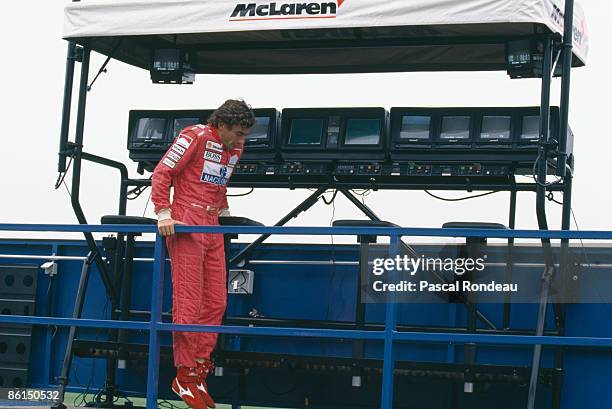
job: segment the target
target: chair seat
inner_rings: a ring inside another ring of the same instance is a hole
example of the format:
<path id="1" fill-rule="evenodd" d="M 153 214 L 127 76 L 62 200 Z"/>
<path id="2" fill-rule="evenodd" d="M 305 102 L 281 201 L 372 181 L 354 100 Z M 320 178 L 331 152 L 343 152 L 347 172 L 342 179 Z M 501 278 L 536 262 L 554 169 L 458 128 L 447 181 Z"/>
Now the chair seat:
<path id="1" fill-rule="evenodd" d="M 336 220 L 331 224 L 335 227 L 400 227 L 393 223 L 386 221 L 364 220 Z"/>
<path id="2" fill-rule="evenodd" d="M 112 215 L 106 215 L 101 217 L 101 224 L 131 224 L 144 225 L 157 224 L 157 220 L 155 219 L 143 217 L 134 216 Z"/>
<path id="3" fill-rule="evenodd" d="M 443 228 L 468 229 L 489 229 L 494 230 L 492 229 L 498 230 L 496 229 L 502 230 L 509 229 L 505 225 L 498 223 L 474 222 L 448 222 L 443 224 Z"/>
<path id="4" fill-rule="evenodd" d="M 244 217 L 231 216 L 225 217 L 221 216 L 223 217 L 219 217 L 219 224 L 223 226 L 256 226 L 260 227 L 264 226 L 263 224 L 254 220 Z"/>

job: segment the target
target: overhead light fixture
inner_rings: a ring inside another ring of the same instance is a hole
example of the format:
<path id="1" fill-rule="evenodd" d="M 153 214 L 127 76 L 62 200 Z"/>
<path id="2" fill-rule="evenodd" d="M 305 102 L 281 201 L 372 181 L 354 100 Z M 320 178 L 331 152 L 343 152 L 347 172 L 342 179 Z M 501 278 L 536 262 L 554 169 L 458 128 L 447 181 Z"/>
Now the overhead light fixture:
<path id="1" fill-rule="evenodd" d="M 154 49 L 150 71 L 152 82 L 158 84 L 193 84 L 195 80 L 195 74 L 191 67 L 189 60 L 189 54 L 179 49 Z"/>

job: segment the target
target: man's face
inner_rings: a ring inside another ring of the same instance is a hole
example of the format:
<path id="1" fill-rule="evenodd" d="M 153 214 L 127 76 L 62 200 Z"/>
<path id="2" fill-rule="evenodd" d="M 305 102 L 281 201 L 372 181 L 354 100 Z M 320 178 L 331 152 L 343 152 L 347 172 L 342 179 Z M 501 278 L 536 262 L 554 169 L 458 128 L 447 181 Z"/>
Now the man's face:
<path id="1" fill-rule="evenodd" d="M 230 149 L 239 144 L 243 144 L 247 135 L 248 135 L 252 128 L 244 128 L 239 125 L 230 126 L 223 123 L 219 124 L 218 132 L 220 137 L 223 143 Z"/>

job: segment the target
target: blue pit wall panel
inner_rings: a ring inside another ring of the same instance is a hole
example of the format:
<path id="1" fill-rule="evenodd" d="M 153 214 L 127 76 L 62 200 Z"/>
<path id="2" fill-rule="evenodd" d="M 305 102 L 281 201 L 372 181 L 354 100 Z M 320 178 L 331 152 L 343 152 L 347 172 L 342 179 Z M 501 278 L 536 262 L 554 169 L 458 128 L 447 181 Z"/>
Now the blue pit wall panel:
<path id="1" fill-rule="evenodd" d="M 358 267 L 353 265 L 294 265 L 260 264 L 246 267 L 255 270 L 254 295 L 228 295 L 228 316 L 248 317 L 249 310 L 255 309 L 266 318 L 354 322 Z M 365 374 L 361 388 L 351 388 L 351 376 L 361 372 L 333 373 L 282 372 L 274 369 L 252 368 L 248 376 L 237 376 L 229 371 L 222 377 L 211 377 L 209 384 L 218 400 L 228 402 L 239 394 L 243 403 L 284 407 L 303 407 L 306 398 L 311 408 L 373 408 L 379 405 L 381 380 L 378 374 Z M 526 407 L 527 385 L 487 383 L 477 384 L 474 394 L 463 393 L 463 382 L 395 375 L 395 408 L 522 408 Z M 612 374 L 612 352 L 608 349 L 582 349 L 566 349 L 561 408 L 568 409 L 612 407 L 612 388 L 608 387 Z M 221 342 L 227 351 L 322 357 L 351 358 L 353 341 L 328 339 L 267 338 L 224 335 Z M 28 385 L 38 388 L 55 386 L 61 369 L 69 328 L 34 326 Z M 71 317 L 82 265 L 81 261 L 59 260 L 58 275 L 52 279 L 39 270 L 36 310 L 38 316 Z M 355 245 L 316 245 L 264 244 L 253 258 L 270 260 L 357 261 L 359 248 Z M 466 324 L 466 309 L 460 304 L 401 304 L 398 309 L 398 325 L 463 328 Z M 612 307 L 608 304 L 573 304 L 567 306 L 566 336 L 612 337 Z M 463 344 L 401 343 L 395 347 L 397 361 L 450 364 L 463 362 Z M 0 254 L 84 256 L 89 252 L 84 241 L 0 240 Z M 107 360 L 75 357 L 70 375 L 70 391 L 94 393 L 104 387 Z M 478 346 L 477 364 L 530 367 L 533 347 L 526 346 Z M 91 272 L 82 318 L 110 319 L 110 308 L 100 276 L 94 265 Z M 140 362 L 129 362 L 126 369 L 117 370 L 117 384 L 120 395 L 145 396 L 147 371 L 145 358 Z M 138 261 L 134 265 L 132 310 L 150 310 L 152 262 Z M 538 305 L 516 304 L 512 306 L 512 327 L 534 331 Z M 174 371 L 170 361 L 161 360 L 159 398 L 173 398 L 169 387 Z M 381 304 L 367 304 L 365 322 L 384 324 L 385 306 Z M 383 345 L 382 341 L 365 341 L 364 358 L 382 359 Z M 78 331 L 78 339 L 107 340 L 108 330 L 83 328 Z M 551 386 L 540 384 L 536 408 L 551 408 Z M 495 324 L 501 327 L 502 305 L 488 304 L 478 306 L 484 314 L 495 319 Z M 171 308 L 171 280 L 167 264 L 164 286 L 163 312 L 169 313 Z M 153 243 L 138 241 L 135 253 L 136 258 L 153 258 Z M 130 342 L 148 344 L 148 331 L 130 331 Z M 0 264 L 40 265 L 45 260 L 1 259 Z M 542 363 L 543 368 L 553 368 L 553 348 L 545 348 Z M 171 346 L 171 335 L 161 332 L 161 346 Z M 554 329 L 554 323 L 549 318 L 546 329 Z M 236 251 L 240 245 L 233 245 L 232 250 Z"/>

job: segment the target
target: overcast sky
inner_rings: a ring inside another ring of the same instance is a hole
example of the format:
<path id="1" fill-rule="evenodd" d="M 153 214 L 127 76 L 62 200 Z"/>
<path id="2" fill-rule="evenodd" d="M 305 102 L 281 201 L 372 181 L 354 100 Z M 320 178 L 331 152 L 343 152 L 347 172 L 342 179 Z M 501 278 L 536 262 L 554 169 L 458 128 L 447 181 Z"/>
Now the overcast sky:
<path id="1" fill-rule="evenodd" d="M 156 86 L 151 84 L 148 72 L 113 61 L 89 94 L 84 150 L 127 163 L 131 177 L 137 177 L 135 164 L 129 160 L 126 145 L 128 113 L 130 109 L 165 109 L 214 108 L 228 98 L 242 97 L 254 107 L 383 106 L 515 106 L 539 104 L 539 80 L 510 80 L 505 73 L 440 73 L 268 76 L 199 75 L 194 86 Z M 1 68 L 3 141 L 0 184 L 3 194 L 0 209 L 3 223 L 76 223 L 65 188 L 54 191 L 65 66 L 66 43 L 62 38 L 64 0 L 11 2 L 0 17 L 4 54 Z M 608 43 L 612 2 L 599 0 L 583 0 L 592 44 L 587 66 L 573 71 L 570 123 L 576 135 L 575 146 L 576 162 L 573 207 L 582 230 L 612 230 L 612 193 L 609 174 L 612 161 L 609 102 L 612 60 Z M 509 194 L 503 193 L 461 203 L 440 202 L 422 192 L 380 191 L 372 193 L 364 200 L 380 217 L 404 226 L 438 227 L 447 221 L 489 221 L 507 224 Z M 90 224 L 99 223 L 101 215 L 117 213 L 118 176 L 116 171 L 84 162 L 81 195 L 81 201 Z M 271 225 L 311 193 L 307 191 L 259 190 L 249 196 L 229 199 L 232 213 L 252 218 Z M 517 228 L 536 229 L 534 193 L 519 194 Z M 294 221 L 290 225 L 323 226 L 330 223 L 333 210 L 321 202 Z M 334 218 L 360 218 L 361 214 L 339 194 L 335 208 Z M 142 215 L 149 195 L 148 190 L 140 199 L 129 203 L 128 214 Z M 548 203 L 549 226 L 555 229 L 560 227 L 560 206 Z M 96 71 L 105 59 L 99 55 L 93 55 L 92 70 Z M 447 197 L 462 197 L 467 192 L 438 192 Z M 558 101 L 560 84 L 556 79 L 553 101 Z M 144 215 L 154 217 L 151 204 Z"/>

